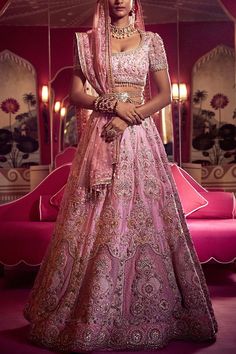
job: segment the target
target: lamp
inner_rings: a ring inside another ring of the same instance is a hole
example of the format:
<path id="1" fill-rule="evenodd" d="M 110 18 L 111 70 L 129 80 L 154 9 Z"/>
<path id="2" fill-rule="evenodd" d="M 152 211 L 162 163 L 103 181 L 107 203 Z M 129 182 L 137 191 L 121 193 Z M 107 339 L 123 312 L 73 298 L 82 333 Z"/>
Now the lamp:
<path id="1" fill-rule="evenodd" d="M 60 111 L 60 113 L 61 117 L 65 117 L 66 113 L 66 108 L 64 107 L 62 107 Z"/>
<path id="2" fill-rule="evenodd" d="M 47 85 L 43 85 L 41 91 L 41 99 L 42 103 L 41 107 L 42 111 L 42 115 L 44 131 L 44 143 L 47 144 L 50 142 L 49 134 L 50 128 L 49 119 L 50 121 L 49 112 L 48 102 L 49 100 L 49 90 Z"/>
<path id="3" fill-rule="evenodd" d="M 61 108 L 61 104 L 60 101 L 56 101 L 54 106 L 54 110 L 57 114 L 59 112 Z"/>
<path id="4" fill-rule="evenodd" d="M 178 101 L 179 99 L 179 87 L 177 83 L 173 83 L 175 84 L 172 84 L 172 98 L 174 101 Z"/>
<path id="5" fill-rule="evenodd" d="M 180 97 L 180 101 L 182 102 L 187 100 L 187 87 L 185 83 L 180 83 L 179 87 Z"/>
<path id="6" fill-rule="evenodd" d="M 185 83 L 181 83 L 179 84 L 176 83 L 172 84 L 172 99 L 175 101 L 183 102 L 187 100 L 187 87 Z"/>
<path id="7" fill-rule="evenodd" d="M 48 87 L 47 85 L 43 85 L 42 88 L 42 92 L 41 96 L 42 100 L 43 103 L 47 103 L 49 98 L 49 92 Z"/>
<path id="8" fill-rule="evenodd" d="M 59 129 L 59 136 L 60 134 L 59 143 L 59 151 L 61 151 L 62 147 L 62 139 L 63 139 L 61 134 L 62 134 L 65 125 L 64 118 L 66 115 L 66 108 L 64 107 L 60 107 L 60 112 Z"/>
<path id="9" fill-rule="evenodd" d="M 176 140 L 177 141 L 179 141 L 179 145 L 177 147 L 176 151 L 178 151 L 175 158 L 176 158 L 181 168 L 182 162 L 182 157 L 181 159 L 182 153 L 181 136 L 185 136 L 185 129 L 187 117 L 187 110 L 185 102 L 187 101 L 188 94 L 187 91 L 187 87 L 185 83 L 173 83 L 172 86 L 173 111 L 173 122 Z"/>

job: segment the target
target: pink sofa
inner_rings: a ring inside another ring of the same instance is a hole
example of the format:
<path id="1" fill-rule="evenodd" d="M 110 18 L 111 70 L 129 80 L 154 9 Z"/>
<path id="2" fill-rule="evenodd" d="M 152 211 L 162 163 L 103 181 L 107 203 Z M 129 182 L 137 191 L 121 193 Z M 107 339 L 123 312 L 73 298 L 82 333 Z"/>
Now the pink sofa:
<path id="1" fill-rule="evenodd" d="M 52 221 L 40 221 L 39 203 L 41 195 L 55 194 L 66 182 L 71 164 L 66 164 L 57 168 L 42 181 L 33 191 L 22 197 L 12 202 L 0 206 L 0 263 L 7 265 L 15 265 L 23 262 L 30 265 L 37 265 L 41 263 L 44 254 L 52 233 L 54 222 Z"/>
<path id="2" fill-rule="evenodd" d="M 182 189 L 186 189 L 186 183 L 189 183 L 195 192 L 200 194 L 206 201 L 206 203 L 200 204 L 195 208 L 196 210 L 189 213 L 185 212 L 187 224 L 199 258 L 202 264 L 213 260 L 220 263 L 228 263 L 235 262 L 236 258 L 236 203 L 234 193 L 219 191 L 208 191 L 200 185 L 184 170 L 176 166 L 172 166 L 172 173 L 175 180 L 184 211 L 189 208 L 189 201 L 193 208 L 197 205 L 191 204 L 195 198 L 194 194 Z"/>
<path id="3" fill-rule="evenodd" d="M 22 262 L 31 265 L 39 265 L 41 262 L 52 234 L 55 219 L 58 210 L 55 205 L 51 205 L 50 200 L 57 204 L 68 176 L 71 164 L 68 161 L 68 157 L 62 156 L 58 157 L 57 166 L 34 190 L 18 200 L 0 206 L 0 262 L 4 265 L 15 265 Z M 218 262 L 226 263 L 233 262 L 236 258 L 236 219 L 234 219 L 234 198 L 232 193 L 216 192 L 208 192 L 203 188 L 183 170 L 178 168 L 176 165 L 172 165 L 172 173 L 175 180 L 186 217 L 187 223 L 200 260 L 203 264 L 213 259 Z M 73 157 L 75 150 L 70 150 L 69 159 Z"/>

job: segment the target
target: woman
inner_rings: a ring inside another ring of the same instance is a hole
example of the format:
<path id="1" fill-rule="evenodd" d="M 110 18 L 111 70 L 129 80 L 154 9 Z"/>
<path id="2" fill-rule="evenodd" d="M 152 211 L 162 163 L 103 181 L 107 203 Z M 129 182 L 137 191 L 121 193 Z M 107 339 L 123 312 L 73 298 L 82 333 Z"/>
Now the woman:
<path id="1" fill-rule="evenodd" d="M 77 34 L 75 48 L 76 59 L 71 98 L 80 108 L 94 110 L 86 126 L 71 169 L 51 242 L 25 309 L 25 316 L 31 323 L 30 339 L 38 344 L 63 351 L 120 350 L 141 350 L 147 348 L 161 348 L 171 340 L 188 339 L 199 341 L 214 340 L 217 327 L 204 276 L 192 243 L 162 143 L 151 115 L 170 103 L 170 87 L 165 52 L 161 38 L 156 34 L 144 30 L 139 0 L 100 0 L 97 4 L 92 31 Z M 147 75 L 150 71 L 159 93 L 150 100 Z M 83 88 L 86 80 L 92 85 L 98 96 L 88 95 Z"/>

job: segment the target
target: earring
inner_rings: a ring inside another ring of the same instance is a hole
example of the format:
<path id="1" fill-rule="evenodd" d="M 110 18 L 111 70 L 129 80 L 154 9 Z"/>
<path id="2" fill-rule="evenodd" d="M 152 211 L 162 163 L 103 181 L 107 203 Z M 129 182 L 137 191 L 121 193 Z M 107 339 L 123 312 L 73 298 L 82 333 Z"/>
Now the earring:
<path id="1" fill-rule="evenodd" d="M 129 13 L 130 19 L 130 24 L 134 24 L 136 19 L 135 8 L 135 4 Z"/>

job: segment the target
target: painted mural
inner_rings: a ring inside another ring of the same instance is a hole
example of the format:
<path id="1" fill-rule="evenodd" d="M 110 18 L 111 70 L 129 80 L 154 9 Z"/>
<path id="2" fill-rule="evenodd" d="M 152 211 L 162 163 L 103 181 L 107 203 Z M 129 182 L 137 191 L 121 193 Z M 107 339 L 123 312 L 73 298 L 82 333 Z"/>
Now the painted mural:
<path id="1" fill-rule="evenodd" d="M 7 50 L 0 53 L 0 74 L 1 80 L 0 103 L 0 168 L 17 168 L 21 167 L 26 168 L 32 165 L 38 165 L 40 161 L 38 127 L 38 112 L 36 90 L 36 74 L 34 68 L 29 62 L 9 51 Z"/>
<path id="2" fill-rule="evenodd" d="M 194 67 L 193 72 L 192 99 L 192 132 L 191 161 L 197 163 L 204 165 L 219 165 L 236 163 L 236 99 L 235 76 L 235 60 L 234 49 L 221 45 L 215 48 L 197 61 Z"/>

